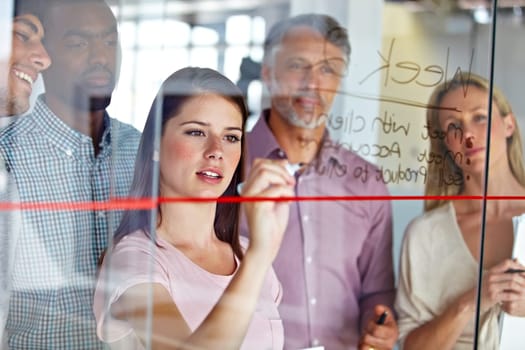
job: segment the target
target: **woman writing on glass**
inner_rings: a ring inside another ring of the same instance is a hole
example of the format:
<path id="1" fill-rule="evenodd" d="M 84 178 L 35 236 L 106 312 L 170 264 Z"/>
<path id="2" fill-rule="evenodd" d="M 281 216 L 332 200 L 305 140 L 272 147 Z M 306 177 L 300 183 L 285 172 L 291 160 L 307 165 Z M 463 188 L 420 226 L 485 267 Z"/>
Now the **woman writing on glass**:
<path id="1" fill-rule="evenodd" d="M 478 269 L 480 262 L 480 245 L 483 201 L 479 200 L 425 200 L 425 214 L 413 220 L 406 230 L 401 256 L 400 275 L 396 306 L 399 317 L 400 341 L 404 349 L 473 349 Z M 519 130 L 509 104 L 499 90 L 495 89 L 492 98 L 492 120 L 490 134 L 490 152 L 486 145 L 489 111 L 489 81 L 472 73 L 464 73 L 437 87 L 430 98 L 427 117 L 430 139 L 430 152 L 443 158 L 443 162 L 429 161 L 425 195 L 433 196 L 440 195 L 483 196 L 484 182 L 488 181 L 488 196 L 525 196 L 525 174 Z M 485 241 L 481 298 L 479 343 L 482 349 L 497 349 L 499 342 L 498 316 L 502 311 L 517 316 L 525 316 L 525 273 L 505 273 L 510 269 L 525 269 L 523 265 L 511 259 L 514 240 L 512 218 L 525 212 L 525 202 L 516 200 L 489 200 L 486 203 Z M 489 157 L 489 167 L 485 169 L 485 157 Z"/>
<path id="2" fill-rule="evenodd" d="M 288 217 L 288 204 L 276 201 L 246 202 L 243 206 L 251 232 L 250 243 L 239 241 L 238 231 L 239 203 L 216 202 L 220 196 L 235 196 L 236 188 L 242 177 L 243 160 L 242 139 L 247 111 L 240 90 L 229 80 L 213 70 L 201 68 L 185 68 L 174 73 L 164 82 L 150 110 L 137 156 L 134 178 L 130 193 L 133 198 L 169 198 L 160 201 L 154 223 L 149 210 L 126 212 L 114 237 L 114 246 L 105 257 L 95 296 L 94 310 L 97 320 L 99 337 L 114 347 L 144 346 L 151 340 L 152 349 L 259 349 L 281 349 L 283 341 L 283 330 L 277 307 L 282 292 L 271 265 L 279 248 Z M 242 196 L 275 198 L 293 195 L 294 178 L 287 173 L 282 162 L 258 160 L 242 188 Z M 160 149 L 157 154 L 154 145 L 155 135 L 160 131 Z M 159 169 L 158 186 L 154 182 L 154 167 Z"/>

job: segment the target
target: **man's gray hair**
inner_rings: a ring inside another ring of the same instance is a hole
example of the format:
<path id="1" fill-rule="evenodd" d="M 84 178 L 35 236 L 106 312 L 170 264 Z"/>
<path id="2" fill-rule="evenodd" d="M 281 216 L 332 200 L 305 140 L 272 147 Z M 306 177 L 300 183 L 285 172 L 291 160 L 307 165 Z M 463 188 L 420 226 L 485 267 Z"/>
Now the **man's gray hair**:
<path id="1" fill-rule="evenodd" d="M 350 57 L 351 49 L 346 28 L 341 26 L 336 19 L 328 15 L 320 14 L 303 14 L 288 18 L 278 22 L 271 27 L 266 37 L 264 44 L 264 52 L 263 63 L 271 65 L 270 59 L 273 55 L 275 49 L 281 42 L 284 36 L 293 29 L 299 27 L 307 27 L 317 32 L 326 40 L 342 50 L 348 63 Z"/>

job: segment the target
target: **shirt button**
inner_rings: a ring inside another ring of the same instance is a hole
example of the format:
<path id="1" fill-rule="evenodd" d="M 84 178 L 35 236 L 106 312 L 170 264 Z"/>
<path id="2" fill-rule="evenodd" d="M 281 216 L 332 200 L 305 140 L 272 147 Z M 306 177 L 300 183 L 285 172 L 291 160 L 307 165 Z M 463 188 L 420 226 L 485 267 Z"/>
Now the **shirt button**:
<path id="1" fill-rule="evenodd" d="M 312 305 L 316 305 L 317 301 L 316 298 L 311 298 L 310 301 L 311 306 Z"/>
<path id="2" fill-rule="evenodd" d="M 318 339 L 316 337 L 314 340 L 313 338 L 312 345 L 314 346 L 318 346 L 320 343 Z"/>
<path id="3" fill-rule="evenodd" d="M 306 258 L 306 262 L 309 264 L 313 263 L 312 262 L 312 258 L 313 257 L 309 256 Z"/>
<path id="4" fill-rule="evenodd" d="M 67 156 L 71 157 L 73 155 L 73 151 L 71 149 L 67 149 L 65 152 Z"/>
<path id="5" fill-rule="evenodd" d="M 283 151 L 281 150 L 278 151 L 278 155 L 280 158 L 284 158 L 285 155 Z"/>
<path id="6" fill-rule="evenodd" d="M 101 211 L 98 211 L 97 214 L 98 217 L 101 218 L 105 218 L 106 215 L 105 212 Z"/>
<path id="7" fill-rule="evenodd" d="M 310 221 L 309 220 L 309 216 L 308 215 L 304 215 L 303 217 L 303 221 L 306 222 Z"/>

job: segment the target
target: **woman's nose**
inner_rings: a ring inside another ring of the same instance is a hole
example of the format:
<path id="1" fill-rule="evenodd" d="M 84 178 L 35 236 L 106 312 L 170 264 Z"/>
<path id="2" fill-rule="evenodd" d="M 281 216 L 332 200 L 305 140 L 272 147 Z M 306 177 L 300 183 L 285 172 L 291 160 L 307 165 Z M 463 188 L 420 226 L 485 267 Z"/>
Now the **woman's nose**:
<path id="1" fill-rule="evenodd" d="M 208 145 L 205 156 L 210 159 L 222 159 L 223 157 L 223 151 L 222 144 L 220 139 L 215 137 L 211 137 L 208 143 Z"/>

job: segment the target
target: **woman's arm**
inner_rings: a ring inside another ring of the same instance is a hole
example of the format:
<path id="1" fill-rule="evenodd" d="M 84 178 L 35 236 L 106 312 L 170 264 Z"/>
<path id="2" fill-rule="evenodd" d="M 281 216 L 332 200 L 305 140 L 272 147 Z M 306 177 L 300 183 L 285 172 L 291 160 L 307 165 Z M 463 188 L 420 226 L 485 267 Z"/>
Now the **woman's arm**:
<path id="1" fill-rule="evenodd" d="M 114 317 L 128 320 L 143 343 L 147 343 L 147 335 L 151 333 L 151 344 L 153 349 L 237 349 L 241 346 L 255 310 L 259 296 L 268 272 L 279 248 L 288 218 L 289 203 L 268 200 L 251 202 L 244 205 L 251 237 L 250 243 L 239 268 L 217 303 L 198 328 L 192 333 L 190 329 L 166 288 L 158 283 L 137 285 L 126 290 L 112 308 Z M 256 161 L 250 175 L 243 186 L 243 196 L 275 198 L 293 196 L 294 178 L 287 173 L 281 161 Z M 152 292 L 151 328 L 148 329 L 148 294 Z"/>
<path id="2" fill-rule="evenodd" d="M 241 345 L 251 320 L 267 272 L 270 265 L 253 256 L 250 252 L 247 252 L 236 274 L 217 303 L 199 327 L 192 333 L 168 291 L 160 284 L 143 284 L 134 286 L 126 291 L 114 306 L 114 310 L 121 310 L 113 313 L 114 317 L 123 318 L 130 322 L 138 337 L 146 345 L 148 334 L 151 334 L 151 349 L 238 349 Z M 151 327 L 148 331 L 148 295 L 152 293 Z"/>
<path id="3" fill-rule="evenodd" d="M 475 298 L 474 291 L 470 291 L 460 297 L 450 305 L 446 309 L 443 313 L 430 321 L 420 326 L 409 332 L 405 339 L 404 346 L 404 350 L 417 349 L 440 350 L 451 349 L 457 341 L 466 326 L 474 315 L 475 306 L 474 299 Z"/>
<path id="4" fill-rule="evenodd" d="M 436 349 L 451 349 L 455 344 L 466 326 L 475 315 L 477 294 L 475 287 L 462 295 L 446 308 L 444 312 L 430 321 L 411 331 L 406 337 L 404 349 L 421 349 L 422 347 L 429 350 Z M 506 260 L 486 271 L 481 286 L 481 296 L 480 313 L 483 313 L 498 303 L 510 305 L 514 303 L 523 303 L 523 299 L 519 301 L 520 296 L 519 289 L 523 288 L 520 284 L 516 282 L 517 278 L 511 274 L 504 272 L 511 268 L 519 268 L 518 264 L 510 260 Z"/>

